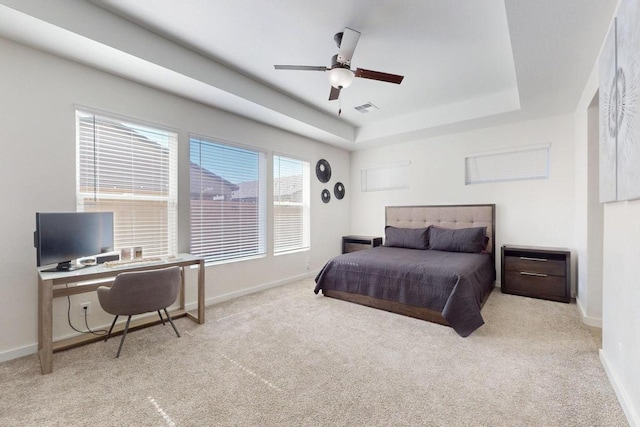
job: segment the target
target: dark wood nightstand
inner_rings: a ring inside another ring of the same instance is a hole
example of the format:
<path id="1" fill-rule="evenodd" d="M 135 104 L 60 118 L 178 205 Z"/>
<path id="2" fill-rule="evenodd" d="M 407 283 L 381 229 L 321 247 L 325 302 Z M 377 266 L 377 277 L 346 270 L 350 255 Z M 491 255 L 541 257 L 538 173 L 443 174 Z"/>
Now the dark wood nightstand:
<path id="1" fill-rule="evenodd" d="M 382 237 L 353 235 L 342 236 L 342 253 L 347 253 L 365 249 L 373 248 L 382 244 Z"/>
<path id="2" fill-rule="evenodd" d="M 550 248 L 506 245 L 502 247 L 501 288 L 502 292 L 512 294 L 563 302 L 570 302 L 570 250 L 562 248 Z"/>

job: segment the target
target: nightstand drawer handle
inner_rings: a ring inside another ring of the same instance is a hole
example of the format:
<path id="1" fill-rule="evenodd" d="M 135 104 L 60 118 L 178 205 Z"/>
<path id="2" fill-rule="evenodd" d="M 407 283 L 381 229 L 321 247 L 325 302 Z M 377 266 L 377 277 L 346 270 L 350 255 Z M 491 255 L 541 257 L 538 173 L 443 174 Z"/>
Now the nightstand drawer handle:
<path id="1" fill-rule="evenodd" d="M 549 275 L 545 274 L 538 273 L 524 272 L 520 272 L 521 275 L 533 276 L 540 277 L 546 277 Z"/>
<path id="2" fill-rule="evenodd" d="M 520 257 L 521 260 L 534 261 L 538 261 L 545 262 L 549 260 L 541 258 L 525 257 Z"/>

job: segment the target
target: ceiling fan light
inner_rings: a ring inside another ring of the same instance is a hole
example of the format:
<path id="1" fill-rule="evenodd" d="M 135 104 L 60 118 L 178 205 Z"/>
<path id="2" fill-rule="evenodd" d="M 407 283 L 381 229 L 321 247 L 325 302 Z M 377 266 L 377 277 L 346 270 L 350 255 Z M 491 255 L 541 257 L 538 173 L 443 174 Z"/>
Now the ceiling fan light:
<path id="1" fill-rule="evenodd" d="M 354 74 L 350 69 L 346 68 L 337 67 L 328 71 L 329 75 L 329 81 L 332 86 L 338 89 L 346 88 L 351 84 L 354 78 Z"/>

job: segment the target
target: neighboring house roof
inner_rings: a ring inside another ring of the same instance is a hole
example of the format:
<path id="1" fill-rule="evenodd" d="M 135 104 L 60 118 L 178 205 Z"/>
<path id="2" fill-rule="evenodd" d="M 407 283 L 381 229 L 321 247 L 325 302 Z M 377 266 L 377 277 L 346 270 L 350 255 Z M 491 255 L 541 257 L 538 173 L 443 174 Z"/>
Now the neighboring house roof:
<path id="1" fill-rule="evenodd" d="M 280 201 L 292 201 L 301 202 L 302 188 L 302 180 L 300 176 L 291 176 L 276 178 L 274 178 L 274 194 L 279 194 L 280 198 Z M 257 200 L 258 194 L 258 181 L 247 181 L 238 184 L 238 189 L 232 193 L 232 200 Z"/>
<path id="2" fill-rule="evenodd" d="M 81 116 L 79 120 L 80 128 L 80 155 L 88 157 L 87 167 L 80 167 L 80 177 L 81 187 L 87 189 L 96 189 L 103 192 L 139 191 L 153 193 L 161 193 L 166 192 L 170 181 L 169 173 L 165 170 L 149 165 L 152 170 L 134 167 L 130 167 L 132 157 L 138 158 L 138 163 L 145 159 L 152 159 L 150 163 L 169 161 L 169 150 L 140 133 L 135 129 L 107 119 L 90 116 Z M 99 180 L 97 183 L 95 170 L 99 170 Z"/>
<path id="3" fill-rule="evenodd" d="M 190 182 L 195 182 L 201 179 L 202 197 L 206 199 L 223 196 L 225 200 L 231 199 L 232 192 L 237 191 L 240 185 L 234 184 L 229 181 L 193 162 L 190 162 Z M 200 197 L 201 193 L 199 192 L 194 192 L 192 188 L 191 195 L 193 197 Z"/>
<path id="4" fill-rule="evenodd" d="M 107 142 L 112 155 L 108 151 L 100 152 L 101 161 L 111 163 L 117 158 L 124 158 L 123 154 L 133 150 L 142 157 L 156 158 L 169 155 L 168 150 L 164 147 L 140 133 L 134 128 L 129 127 L 120 123 L 101 120 L 99 124 L 98 132 L 109 135 L 113 135 L 113 138 L 102 136 Z M 200 190 L 191 189 L 191 197 L 213 200 L 257 200 L 259 189 L 258 182 L 254 180 L 235 184 L 194 162 L 190 160 L 190 183 L 201 181 Z M 100 187 L 124 189 L 128 187 L 157 192 L 161 192 L 165 190 L 169 178 L 160 179 L 147 171 L 133 170 L 109 168 L 113 170 L 113 179 L 109 179 L 109 174 L 105 172 L 101 173 Z M 280 201 L 301 201 L 302 187 L 302 179 L 298 175 L 274 178 L 274 184 L 275 194 L 279 195 Z M 86 186 L 93 187 L 93 173 L 86 169 L 81 175 Z M 93 117 L 80 118 L 81 123 L 92 129 L 94 125 Z M 85 150 L 89 152 L 93 150 L 93 138 L 86 138 Z M 123 178 L 122 174 L 129 174 L 132 176 Z M 100 144 L 97 149 L 101 150 Z"/>
<path id="5" fill-rule="evenodd" d="M 247 182 L 242 182 L 238 184 L 238 189 L 232 193 L 232 200 L 257 200 L 258 190 L 258 181 L 249 181 Z"/>
<path id="6" fill-rule="evenodd" d="M 295 175 L 293 176 L 288 176 L 276 178 L 274 180 L 274 193 L 279 195 L 281 201 L 289 201 L 302 202 L 303 180 L 300 175 Z"/>

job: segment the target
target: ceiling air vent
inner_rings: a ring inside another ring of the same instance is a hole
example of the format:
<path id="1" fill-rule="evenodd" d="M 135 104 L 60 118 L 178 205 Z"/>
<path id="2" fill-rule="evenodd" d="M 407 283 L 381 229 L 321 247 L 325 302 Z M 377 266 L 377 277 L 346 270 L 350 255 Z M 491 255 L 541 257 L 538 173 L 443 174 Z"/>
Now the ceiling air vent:
<path id="1" fill-rule="evenodd" d="M 367 113 L 374 110 L 378 110 L 379 108 L 370 102 L 355 107 L 354 108 L 361 113 Z"/>

